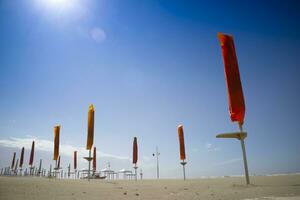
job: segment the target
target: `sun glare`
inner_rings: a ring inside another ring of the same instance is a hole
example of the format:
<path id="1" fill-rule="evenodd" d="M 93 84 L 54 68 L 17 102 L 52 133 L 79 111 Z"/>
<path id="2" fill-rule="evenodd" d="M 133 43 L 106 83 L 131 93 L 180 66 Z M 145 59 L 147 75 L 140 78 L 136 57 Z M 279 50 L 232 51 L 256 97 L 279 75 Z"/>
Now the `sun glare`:
<path id="1" fill-rule="evenodd" d="M 70 0 L 44 0 L 44 1 L 46 5 L 46 6 L 58 8 L 62 9 L 63 8 L 67 8 L 72 6 L 72 2 L 74 1 Z"/>
<path id="2" fill-rule="evenodd" d="M 47 14 L 45 15 L 56 17 L 54 16 L 65 17 L 70 17 L 70 15 L 78 15 L 78 16 L 82 15 L 83 11 L 83 7 L 81 3 L 81 0 L 33 0 L 35 3 L 37 9 L 42 11 L 42 13 Z"/>

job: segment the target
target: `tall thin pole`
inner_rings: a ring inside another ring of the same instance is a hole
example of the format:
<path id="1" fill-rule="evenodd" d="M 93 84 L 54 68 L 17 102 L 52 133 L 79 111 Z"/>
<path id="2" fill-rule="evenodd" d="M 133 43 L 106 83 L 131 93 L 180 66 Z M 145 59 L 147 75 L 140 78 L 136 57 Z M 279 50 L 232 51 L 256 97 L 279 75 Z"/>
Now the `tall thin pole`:
<path id="1" fill-rule="evenodd" d="M 186 180 L 185 167 L 185 166 L 187 162 L 184 161 L 184 159 L 181 163 L 183 167 L 183 176 L 184 180 Z"/>
<path id="2" fill-rule="evenodd" d="M 38 172 L 39 177 L 40 176 L 42 172 L 42 159 L 40 159 L 39 169 Z"/>
<path id="3" fill-rule="evenodd" d="M 52 177 L 52 165 L 50 163 L 49 176 L 50 177 Z"/>
<path id="4" fill-rule="evenodd" d="M 55 162 L 55 178 L 57 178 L 57 167 L 58 169 L 57 164 L 57 159 Z"/>
<path id="5" fill-rule="evenodd" d="M 158 150 L 158 148 L 156 145 L 156 151 L 157 165 L 157 179 L 159 179 L 159 154 L 160 154 Z"/>
<path id="6" fill-rule="evenodd" d="M 138 168 L 136 164 L 136 162 L 134 167 L 135 171 L 135 181 L 137 181 L 137 168 Z"/>
<path id="7" fill-rule="evenodd" d="M 91 163 L 91 159 L 89 159 L 88 162 L 89 162 L 88 173 L 88 181 L 90 181 L 90 171 Z M 91 158 L 91 149 L 89 149 L 89 158 Z"/>
<path id="8" fill-rule="evenodd" d="M 246 183 L 249 184 L 250 184 L 250 182 L 248 168 L 246 153 L 245 145 L 244 140 L 244 138 L 242 137 L 240 138 L 241 144 L 243 155 L 244 167 L 245 171 Z M 243 129 L 242 124 L 239 123 L 239 126 L 240 132 L 243 132 Z"/>

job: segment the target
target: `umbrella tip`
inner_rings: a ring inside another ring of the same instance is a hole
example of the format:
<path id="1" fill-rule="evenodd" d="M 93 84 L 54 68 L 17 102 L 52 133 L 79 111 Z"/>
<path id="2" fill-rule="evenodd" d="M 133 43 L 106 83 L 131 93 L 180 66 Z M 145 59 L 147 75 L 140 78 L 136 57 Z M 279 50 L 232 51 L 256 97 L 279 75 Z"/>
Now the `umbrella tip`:
<path id="1" fill-rule="evenodd" d="M 183 128 L 183 124 L 179 124 L 178 127 L 179 128 Z"/>

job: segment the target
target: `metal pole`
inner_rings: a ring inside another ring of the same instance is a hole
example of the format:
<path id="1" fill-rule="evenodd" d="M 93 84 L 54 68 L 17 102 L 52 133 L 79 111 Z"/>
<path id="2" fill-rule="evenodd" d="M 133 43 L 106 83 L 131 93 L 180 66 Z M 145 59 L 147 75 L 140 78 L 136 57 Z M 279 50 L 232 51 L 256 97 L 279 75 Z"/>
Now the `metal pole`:
<path id="1" fill-rule="evenodd" d="M 249 184 L 250 184 L 250 182 L 248 170 L 248 166 L 247 162 L 246 151 L 245 147 L 244 138 L 241 138 L 240 141 L 241 141 L 241 145 L 243 154 L 244 167 L 245 171 L 246 183 Z M 243 132 L 243 129 L 242 124 L 239 123 L 239 126 L 240 132 Z"/>
<path id="2" fill-rule="evenodd" d="M 157 179 L 159 179 L 159 160 L 158 156 L 159 156 L 158 148 L 156 145 L 156 150 L 157 164 Z"/>
<path id="3" fill-rule="evenodd" d="M 137 181 L 137 170 L 138 166 L 137 168 L 136 163 L 134 167 L 135 171 L 135 181 Z"/>
<path id="4" fill-rule="evenodd" d="M 91 160 L 89 159 L 88 162 L 89 162 L 88 175 L 88 181 L 90 181 L 90 168 Z M 91 157 L 91 148 L 89 151 L 89 157 L 90 159 Z"/>
<path id="5" fill-rule="evenodd" d="M 57 159 L 55 162 L 55 180 L 57 177 Z"/>
<path id="6" fill-rule="evenodd" d="M 185 165 L 183 165 L 183 170 L 184 180 L 186 180 L 185 169 Z"/>
<path id="7" fill-rule="evenodd" d="M 185 170 L 185 166 L 187 162 L 184 161 L 184 159 L 181 163 L 183 167 L 183 175 L 185 181 L 186 179 Z"/>

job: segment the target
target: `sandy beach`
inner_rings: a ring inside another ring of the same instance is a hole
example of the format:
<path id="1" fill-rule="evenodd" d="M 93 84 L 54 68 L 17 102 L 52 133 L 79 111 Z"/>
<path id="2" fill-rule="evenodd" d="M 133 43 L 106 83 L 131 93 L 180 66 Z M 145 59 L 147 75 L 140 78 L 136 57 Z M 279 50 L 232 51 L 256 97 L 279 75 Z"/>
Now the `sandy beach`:
<path id="1" fill-rule="evenodd" d="M 118 199 L 185 199 L 223 199 L 227 200 L 244 199 L 251 199 L 256 200 L 265 199 L 288 200 L 296 200 L 300 199 L 300 175 L 284 175 L 280 176 L 259 176 L 251 177 L 252 185 L 246 186 L 242 177 L 215 178 L 211 179 L 194 179 L 185 181 L 179 180 L 161 180 L 125 181 L 120 181 L 92 180 L 89 182 L 86 180 L 80 180 L 54 179 L 31 177 L 0 177 L 0 199 L 3 200 L 52 200 L 57 199 L 65 200 L 70 199 L 75 200 L 79 199 L 90 200 L 109 199 L 107 200 Z"/>

